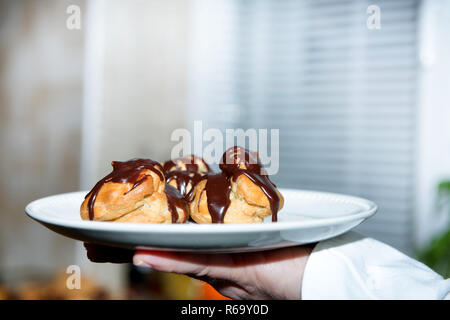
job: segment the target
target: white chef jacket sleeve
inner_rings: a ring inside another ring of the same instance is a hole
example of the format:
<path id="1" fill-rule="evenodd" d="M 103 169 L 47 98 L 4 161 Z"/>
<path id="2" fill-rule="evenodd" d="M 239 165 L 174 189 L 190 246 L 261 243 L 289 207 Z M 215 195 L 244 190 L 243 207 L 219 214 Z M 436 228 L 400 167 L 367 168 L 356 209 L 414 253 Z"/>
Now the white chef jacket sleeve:
<path id="1" fill-rule="evenodd" d="M 450 279 L 445 280 L 439 275 L 423 264 L 409 257 L 397 250 L 379 241 L 370 238 L 366 238 L 354 232 L 350 232 L 338 237 L 319 242 L 309 257 L 304 273 L 301 291 L 302 299 L 450 299 Z"/>

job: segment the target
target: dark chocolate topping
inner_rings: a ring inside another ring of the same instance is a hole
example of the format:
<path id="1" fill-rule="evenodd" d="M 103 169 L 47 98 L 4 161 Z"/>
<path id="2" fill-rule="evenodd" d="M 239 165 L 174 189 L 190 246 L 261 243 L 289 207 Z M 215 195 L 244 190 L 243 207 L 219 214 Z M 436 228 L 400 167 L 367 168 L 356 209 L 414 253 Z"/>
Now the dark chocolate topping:
<path id="1" fill-rule="evenodd" d="M 207 175 L 207 182 L 205 187 L 207 198 L 207 203 L 209 212 L 210 212 L 212 223 L 224 223 L 224 218 L 227 210 L 230 204 L 230 198 L 231 186 L 230 177 L 223 173 Z"/>
<path id="2" fill-rule="evenodd" d="M 185 157 L 176 159 L 165 162 L 163 166 L 164 172 L 166 178 L 166 182 L 168 183 L 173 180 L 175 180 L 177 188 L 187 201 L 191 201 L 193 198 L 193 194 L 195 185 L 203 178 L 204 174 L 210 172 L 210 168 L 204 160 L 193 155 Z M 199 163 L 203 164 L 204 168 L 199 167 Z M 188 192 L 189 183 L 191 187 Z M 185 168 L 181 165 L 184 164 Z"/>
<path id="3" fill-rule="evenodd" d="M 117 161 L 112 162 L 113 171 L 98 182 L 86 196 L 85 199 L 90 196 L 88 203 L 89 217 L 92 221 L 94 217 L 94 206 L 97 195 L 103 185 L 108 182 L 123 183 L 133 183 L 132 188 L 124 194 L 129 192 L 144 182 L 149 175 L 142 172 L 144 170 L 151 170 L 159 176 L 162 182 L 164 181 L 163 168 L 158 162 L 148 159 L 133 159 L 125 162 Z"/>
<path id="4" fill-rule="evenodd" d="M 201 174 L 192 172 L 177 170 L 172 171 L 165 173 L 166 178 L 166 182 L 168 183 L 173 180 L 177 181 L 176 182 L 177 188 L 179 191 L 185 198 L 188 201 L 192 200 L 193 193 L 195 185 L 201 180 L 203 176 Z M 189 183 L 191 185 L 191 189 L 188 190 Z"/>
<path id="5" fill-rule="evenodd" d="M 185 214 L 185 218 L 183 221 L 183 223 L 187 221 L 188 217 L 188 204 L 184 197 L 183 197 L 177 189 L 172 186 L 166 183 L 165 188 L 165 193 L 167 197 L 168 207 L 169 211 L 171 212 L 172 218 L 172 223 L 176 223 L 179 217 L 178 213 L 176 209 L 177 208 L 179 208 L 183 210 Z"/>

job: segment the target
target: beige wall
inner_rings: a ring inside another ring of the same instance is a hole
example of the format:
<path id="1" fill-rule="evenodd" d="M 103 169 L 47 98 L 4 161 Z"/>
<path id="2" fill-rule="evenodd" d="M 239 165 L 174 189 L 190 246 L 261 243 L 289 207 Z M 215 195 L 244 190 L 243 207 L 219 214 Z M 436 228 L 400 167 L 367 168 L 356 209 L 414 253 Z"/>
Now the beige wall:
<path id="1" fill-rule="evenodd" d="M 80 132 L 82 85 L 81 81 L 83 32 L 77 31 L 69 31 L 66 27 L 66 9 L 69 4 L 84 4 L 79 1 L 0 1 L 0 177 L 0 270 L 47 268 L 50 272 L 73 263 L 74 243 L 49 231 L 26 217 L 23 210 L 27 203 L 37 198 L 53 194 L 77 190 L 79 182 L 80 152 Z"/>
<path id="2" fill-rule="evenodd" d="M 51 0 L 41 1 L 0 1 L 0 175 L 0 214 L 2 218 L 0 225 L 0 278 L 15 269 L 27 268 L 36 271 L 54 272 L 71 264 L 81 264 L 83 270 L 115 288 L 124 280 L 119 268 L 109 265 L 95 265 L 88 262 L 80 243 L 61 237 L 32 221 L 24 213 L 24 207 L 30 201 L 48 195 L 78 190 L 91 188 L 96 181 L 110 171 L 110 161 L 137 157 L 147 157 L 162 161 L 170 156 L 170 134 L 174 128 L 185 127 L 188 27 L 189 1 L 136 0 L 127 2 L 114 0 L 92 2 Z M 72 4 L 81 5 L 82 30 L 66 29 L 67 7 Z M 94 150 L 89 149 L 91 139 L 96 142 Z M 99 120 L 92 122 L 93 117 Z"/>

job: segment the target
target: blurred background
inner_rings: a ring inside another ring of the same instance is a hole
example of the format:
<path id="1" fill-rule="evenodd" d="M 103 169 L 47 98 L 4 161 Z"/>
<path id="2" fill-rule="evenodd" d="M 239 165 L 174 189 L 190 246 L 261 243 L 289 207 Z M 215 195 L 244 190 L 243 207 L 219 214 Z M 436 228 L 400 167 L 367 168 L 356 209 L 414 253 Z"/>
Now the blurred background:
<path id="1" fill-rule="evenodd" d="M 174 128 L 192 128 L 194 120 L 202 120 L 204 128 L 271 128 L 280 130 L 280 171 L 272 178 L 279 186 L 344 193 L 369 198 L 379 205 L 379 214 L 357 228 L 359 232 L 383 241 L 425 262 L 444 276 L 450 276 L 450 44 L 450 0 L 137 0 L 123 1 L 79 0 L 0 0 L 0 216 L 0 298 L 76 298 L 99 299 L 105 298 L 198 299 L 222 298 L 210 287 L 186 277 L 141 270 L 127 265 L 93 264 L 87 260 L 81 244 L 53 233 L 26 217 L 23 209 L 30 201 L 52 194 L 89 189 L 110 170 L 110 161 L 145 156 L 160 161 L 168 159 L 175 143 L 169 139 Z M 77 294 L 65 291 L 65 272 L 68 265 L 79 265 L 88 284 Z M 379 9 L 379 20 L 372 19 Z"/>

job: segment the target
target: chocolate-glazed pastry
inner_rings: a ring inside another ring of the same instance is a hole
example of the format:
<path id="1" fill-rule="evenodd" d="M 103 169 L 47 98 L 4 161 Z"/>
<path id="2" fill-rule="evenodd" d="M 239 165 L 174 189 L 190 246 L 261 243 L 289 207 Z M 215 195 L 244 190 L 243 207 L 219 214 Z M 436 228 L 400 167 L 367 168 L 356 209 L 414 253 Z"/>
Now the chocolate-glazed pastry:
<path id="1" fill-rule="evenodd" d="M 192 200 L 193 192 L 195 185 L 207 174 L 211 171 L 207 163 L 201 158 L 192 155 L 175 159 L 163 163 L 163 169 L 166 180 L 166 183 L 176 188 L 187 201 Z"/>
<path id="2" fill-rule="evenodd" d="M 262 222 L 264 218 L 272 215 L 272 221 L 277 221 L 277 213 L 283 207 L 284 199 L 275 186 L 270 180 L 259 160 L 256 153 L 247 150 L 241 147 L 236 146 L 229 149 L 224 153 L 220 166 L 221 173 L 205 175 L 196 185 L 190 205 L 192 219 L 198 223 L 257 223 Z"/>
<path id="3" fill-rule="evenodd" d="M 112 161 L 113 171 L 98 182 L 86 196 L 81 206 L 81 218 L 86 220 L 143 223 L 185 223 L 189 216 L 189 209 L 186 202 L 178 191 L 166 186 L 162 165 L 155 161 L 148 159 L 134 159 L 124 162 Z"/>

